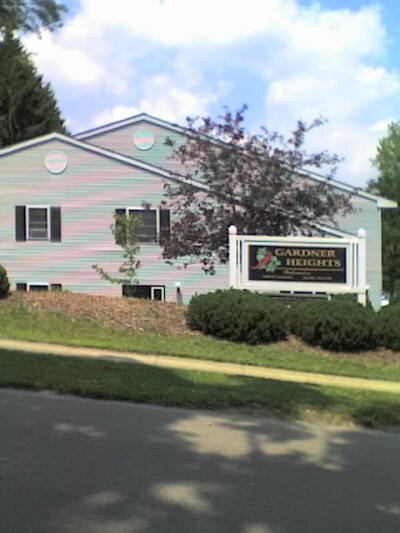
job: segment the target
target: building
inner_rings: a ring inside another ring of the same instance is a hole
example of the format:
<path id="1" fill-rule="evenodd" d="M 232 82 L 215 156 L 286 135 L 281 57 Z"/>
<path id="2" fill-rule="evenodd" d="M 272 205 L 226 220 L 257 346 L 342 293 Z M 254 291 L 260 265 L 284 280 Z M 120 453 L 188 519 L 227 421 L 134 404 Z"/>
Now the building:
<path id="1" fill-rule="evenodd" d="M 165 143 L 167 136 L 178 143 L 185 134 L 186 129 L 144 114 L 87 131 L 71 137 L 55 133 L 36 138 L 0 150 L 0 262 L 7 269 L 13 290 L 41 290 L 62 289 L 78 292 L 118 296 L 122 294 L 122 287 L 102 280 L 91 266 L 97 263 L 108 272 L 117 273 L 121 260 L 121 249 L 113 240 L 110 228 L 114 213 L 140 212 L 144 221 L 140 237 L 139 295 L 150 298 L 188 301 L 193 294 L 228 287 L 228 265 L 218 265 L 214 273 L 203 269 L 204 265 L 190 259 L 167 262 L 163 260 L 158 236 L 169 228 L 170 212 L 160 208 L 165 181 L 180 178 L 175 173 L 178 169 L 176 162 L 171 159 L 172 148 Z M 340 220 L 339 229 L 323 228 L 332 235 L 356 234 L 359 228 L 365 229 L 369 251 L 367 261 L 367 281 L 370 287 L 370 299 L 378 307 L 381 290 L 381 209 L 397 207 L 395 203 L 354 188 L 345 184 L 331 180 L 329 185 L 340 190 L 353 193 L 356 212 Z M 322 180 L 321 176 L 310 174 L 309 179 Z"/>

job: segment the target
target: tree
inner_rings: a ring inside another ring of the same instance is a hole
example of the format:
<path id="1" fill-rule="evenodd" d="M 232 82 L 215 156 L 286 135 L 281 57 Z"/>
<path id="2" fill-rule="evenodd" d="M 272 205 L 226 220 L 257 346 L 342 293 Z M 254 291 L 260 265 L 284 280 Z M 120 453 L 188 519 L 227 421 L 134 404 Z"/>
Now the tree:
<path id="1" fill-rule="evenodd" d="M 228 111 L 217 122 L 210 118 L 188 119 L 187 141 L 175 148 L 173 157 L 184 167 L 185 183 L 168 184 L 165 188 L 165 205 L 176 215 L 171 225 L 171 237 L 164 247 L 164 258 L 171 258 L 189 255 L 199 256 L 206 262 L 211 256 L 226 262 L 228 253 L 227 230 L 233 223 L 241 234 L 251 234 L 288 235 L 294 233 L 309 234 L 314 223 L 333 222 L 335 215 L 348 213 L 352 210 L 350 197 L 334 191 L 328 183 L 335 173 L 339 159 L 326 151 L 308 155 L 303 148 L 306 134 L 312 129 L 323 124 L 323 119 L 316 120 L 309 126 L 300 121 L 289 139 L 262 128 L 259 134 L 249 133 L 243 126 L 245 106 L 234 114 Z M 328 169 L 327 180 L 310 180 L 307 172 L 314 169 Z M 190 183 L 198 184 L 198 188 L 194 187 Z M 167 144 L 174 144 L 168 138 Z"/>
<path id="2" fill-rule="evenodd" d="M 61 116 L 53 91 L 49 83 L 45 83 L 41 75 L 39 75 L 29 55 L 24 48 L 20 41 L 7 32 L 0 46 L 0 147 L 2 147 L 54 131 L 65 132 L 64 121 Z"/>
<path id="3" fill-rule="evenodd" d="M 379 140 L 377 148 L 377 153 L 372 162 L 378 171 L 378 175 L 377 179 L 369 181 L 368 189 L 387 198 L 400 203 L 400 122 L 389 124 L 386 136 Z M 393 296 L 396 288 L 396 283 L 400 278 L 400 209 L 384 210 L 382 214 L 382 247 L 383 281 L 384 288 Z"/>
<path id="4" fill-rule="evenodd" d="M 0 33 L 18 31 L 39 33 L 41 28 L 46 28 L 52 31 L 60 27 L 63 14 L 67 11 L 67 8 L 54 0 L 0 0 Z"/>
<path id="5" fill-rule="evenodd" d="M 127 285 L 132 285 L 138 283 L 137 276 L 137 271 L 140 266 L 140 262 L 137 258 L 140 248 L 138 244 L 138 233 L 142 223 L 141 217 L 135 216 L 129 216 L 118 214 L 114 216 L 114 222 L 110 227 L 111 231 L 116 243 L 123 249 L 123 262 L 118 270 L 120 277 L 114 276 L 106 272 L 103 268 L 98 265 L 92 265 L 92 268 L 99 274 L 101 278 L 114 284 Z"/>

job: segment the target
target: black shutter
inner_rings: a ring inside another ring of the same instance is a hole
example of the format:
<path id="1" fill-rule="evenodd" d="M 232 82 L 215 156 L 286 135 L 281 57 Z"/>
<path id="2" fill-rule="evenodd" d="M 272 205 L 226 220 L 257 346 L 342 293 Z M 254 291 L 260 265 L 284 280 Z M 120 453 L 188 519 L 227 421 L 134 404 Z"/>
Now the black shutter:
<path id="1" fill-rule="evenodd" d="M 50 231 L 51 241 L 60 242 L 61 240 L 61 207 L 50 207 Z"/>
<path id="2" fill-rule="evenodd" d="M 15 235 L 16 241 L 26 241 L 26 210 L 25 206 L 15 206 Z"/>
<path id="3" fill-rule="evenodd" d="M 119 245 L 123 245 L 125 241 L 124 237 L 121 232 L 121 223 L 119 219 L 120 216 L 125 216 L 126 212 L 126 209 L 122 208 L 123 209 L 119 208 L 120 209 L 115 209 L 115 243 Z"/>
<path id="4" fill-rule="evenodd" d="M 170 210 L 166 209 L 161 209 L 160 212 L 160 236 L 159 241 L 160 245 L 164 245 L 169 239 L 170 235 Z"/>

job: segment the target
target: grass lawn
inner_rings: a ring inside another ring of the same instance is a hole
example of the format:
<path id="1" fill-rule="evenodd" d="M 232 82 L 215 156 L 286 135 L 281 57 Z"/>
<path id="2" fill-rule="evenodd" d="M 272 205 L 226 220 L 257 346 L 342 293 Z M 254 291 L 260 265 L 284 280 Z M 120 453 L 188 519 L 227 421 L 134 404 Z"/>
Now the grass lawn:
<path id="1" fill-rule="evenodd" d="M 56 294 L 46 293 L 15 294 L 9 299 L 0 301 L 0 337 L 21 339 L 137 352 L 181 356 L 314 372 L 396 381 L 400 381 L 400 353 L 387 350 L 355 354 L 333 353 L 309 347 L 295 339 L 269 345 L 251 346 L 213 339 L 191 331 L 185 326 L 184 307 L 164 302 L 153 302 L 130 299 L 95 297 L 65 293 Z"/>
<path id="2" fill-rule="evenodd" d="M 184 306 L 163 302 L 153 302 L 130 299 L 95 297 L 65 293 L 29 293 L 15 295 L 0 302 L 0 337 L 11 338 L 157 354 L 165 354 L 342 375 L 398 381 L 400 377 L 400 353 L 384 350 L 357 354 L 333 353 L 309 347 L 292 338 L 287 341 L 269 345 L 249 346 L 216 340 L 188 330 L 185 323 Z M 308 419 L 317 418 L 332 422 L 345 422 L 380 428 L 400 428 L 400 395 L 343 389 L 200 372 L 154 368 L 147 365 L 63 357 L 0 350 L 0 386 L 54 391 L 85 396 L 189 407 L 220 409 L 243 409 L 293 418 Z"/>
<path id="3" fill-rule="evenodd" d="M 0 386 L 54 391 L 95 398 L 114 399 L 174 406 L 214 409 L 244 409 L 248 412 L 298 419 L 313 420 L 317 419 L 337 423 L 350 423 L 373 428 L 400 428 L 400 396 L 389 394 L 282 382 L 202 372 L 163 369 L 132 363 L 100 361 L 0 350 Z"/>

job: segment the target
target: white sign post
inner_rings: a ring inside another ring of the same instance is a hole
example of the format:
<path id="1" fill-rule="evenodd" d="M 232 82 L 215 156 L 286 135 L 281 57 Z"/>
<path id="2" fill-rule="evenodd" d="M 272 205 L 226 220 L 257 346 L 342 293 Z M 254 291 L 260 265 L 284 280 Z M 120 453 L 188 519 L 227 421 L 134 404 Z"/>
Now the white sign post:
<path id="1" fill-rule="evenodd" d="M 368 287 L 366 283 L 366 232 L 360 228 L 357 237 L 332 238 L 328 237 L 293 237 L 238 235 L 235 225 L 229 227 L 230 284 L 232 288 L 245 289 L 279 295 L 326 295 L 351 293 L 356 294 L 359 302 L 366 306 Z"/>

